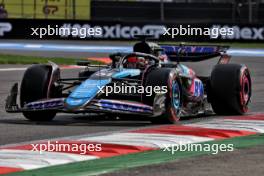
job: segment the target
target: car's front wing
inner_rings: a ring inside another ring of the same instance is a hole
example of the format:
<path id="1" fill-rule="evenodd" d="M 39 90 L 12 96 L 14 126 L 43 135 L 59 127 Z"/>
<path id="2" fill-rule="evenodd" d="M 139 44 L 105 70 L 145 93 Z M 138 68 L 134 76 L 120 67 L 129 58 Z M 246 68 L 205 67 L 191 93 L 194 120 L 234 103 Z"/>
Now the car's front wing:
<path id="1" fill-rule="evenodd" d="M 101 99 L 97 99 L 93 100 L 88 104 L 84 106 L 79 107 L 72 109 L 66 107 L 68 106 L 65 106 L 65 98 L 54 98 L 36 101 L 25 104 L 24 106 L 20 108 L 17 104 L 16 102 L 17 96 L 17 85 L 14 85 L 11 90 L 10 94 L 7 99 L 5 109 L 6 107 L 6 112 L 13 113 L 19 112 L 34 111 L 53 111 L 69 113 L 85 113 L 94 112 L 115 113 L 119 113 L 147 115 L 152 115 L 153 113 L 153 107 L 142 103 L 129 101 L 119 100 Z"/>

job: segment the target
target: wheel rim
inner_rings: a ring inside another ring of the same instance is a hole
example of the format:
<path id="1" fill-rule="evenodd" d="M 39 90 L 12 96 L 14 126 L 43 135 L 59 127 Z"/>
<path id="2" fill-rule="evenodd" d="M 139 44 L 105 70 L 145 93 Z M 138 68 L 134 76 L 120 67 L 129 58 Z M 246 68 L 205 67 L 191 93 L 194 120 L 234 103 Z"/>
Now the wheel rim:
<path id="1" fill-rule="evenodd" d="M 249 100 L 250 96 L 250 84 L 248 76 L 245 74 L 243 74 L 242 81 L 242 85 L 241 85 L 242 87 L 241 92 L 243 105 L 247 104 Z"/>
<path id="2" fill-rule="evenodd" d="M 172 88 L 172 104 L 173 108 L 177 111 L 177 115 L 180 109 L 180 91 L 179 86 L 177 82 L 178 81 L 173 81 Z"/>

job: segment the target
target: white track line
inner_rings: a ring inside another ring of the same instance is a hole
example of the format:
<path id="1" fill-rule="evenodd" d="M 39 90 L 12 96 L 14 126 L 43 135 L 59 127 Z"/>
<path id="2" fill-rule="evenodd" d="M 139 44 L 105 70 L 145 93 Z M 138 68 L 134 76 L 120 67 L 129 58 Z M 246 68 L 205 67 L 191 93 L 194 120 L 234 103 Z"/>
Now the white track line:
<path id="1" fill-rule="evenodd" d="M 28 68 L 26 67 L 21 67 L 19 68 L 0 68 L 0 72 L 15 71 L 24 71 Z M 85 68 L 83 66 L 71 65 L 67 66 L 63 66 L 59 68 L 63 69 L 76 69 Z"/>
<path id="2" fill-rule="evenodd" d="M 84 140 L 106 143 L 135 146 L 140 146 L 158 148 L 162 148 L 166 145 L 167 146 L 172 146 L 176 144 L 183 144 L 181 145 L 192 143 L 202 142 L 214 140 L 213 138 L 201 137 L 194 136 L 188 135 L 180 135 L 160 134 L 139 133 L 135 133 L 134 132 L 130 133 L 118 133 L 102 136 L 89 137 L 85 138 L 81 138 L 78 140 Z"/>
<path id="3" fill-rule="evenodd" d="M 81 161 L 88 160 L 96 159 L 99 157 L 93 156 L 67 153 L 51 152 L 42 152 L 41 154 L 37 151 L 20 150 L 8 149 L 1 149 L 0 152 L 0 166 L 9 167 L 16 167 L 26 169 L 32 169 L 50 166 L 55 165 Z"/>
<path id="4" fill-rule="evenodd" d="M 2 68 L 1 67 L 0 72 L 13 71 L 23 71 L 27 69 L 28 68 Z"/>
<path id="5" fill-rule="evenodd" d="M 240 120 L 222 119 L 216 119 L 218 120 L 213 120 L 206 122 L 201 122 L 189 124 L 186 125 L 188 126 L 201 127 L 217 129 L 221 129 L 236 130 L 242 130 L 255 132 L 260 133 L 264 133 L 264 121 L 262 120 Z"/>

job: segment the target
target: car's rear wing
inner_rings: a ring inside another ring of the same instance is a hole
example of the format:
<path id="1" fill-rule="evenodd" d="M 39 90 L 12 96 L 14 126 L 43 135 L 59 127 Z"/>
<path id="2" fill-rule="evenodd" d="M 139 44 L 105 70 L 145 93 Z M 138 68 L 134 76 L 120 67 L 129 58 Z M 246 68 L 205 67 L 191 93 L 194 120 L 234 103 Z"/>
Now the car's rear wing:
<path id="1" fill-rule="evenodd" d="M 229 46 L 213 45 L 166 45 L 161 45 L 162 48 L 164 53 L 169 57 L 167 58 L 171 61 L 180 62 L 196 62 L 205 60 L 213 58 L 219 56 L 223 56 L 229 48 Z"/>

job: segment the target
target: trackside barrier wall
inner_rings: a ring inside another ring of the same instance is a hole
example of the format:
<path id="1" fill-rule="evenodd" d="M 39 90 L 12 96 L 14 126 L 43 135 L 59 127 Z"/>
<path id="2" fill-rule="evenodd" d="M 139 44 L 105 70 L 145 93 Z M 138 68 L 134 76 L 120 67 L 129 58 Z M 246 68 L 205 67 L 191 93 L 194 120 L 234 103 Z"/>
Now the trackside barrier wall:
<path id="1" fill-rule="evenodd" d="M 88 35 L 84 38 L 80 38 L 80 36 L 74 35 L 44 35 L 41 39 L 60 40 L 134 40 L 133 36 L 136 34 L 153 34 L 157 40 L 162 41 L 195 41 L 199 42 L 204 41 L 212 41 L 221 42 L 225 41 L 230 42 L 264 42 L 264 24 L 249 24 L 215 23 L 186 24 L 167 23 L 133 22 L 122 22 L 118 21 L 114 22 L 100 21 L 68 20 L 43 20 L 7 19 L 3 20 L 3 18 L 0 22 L 0 39 L 40 39 L 38 35 L 33 34 L 33 29 L 36 30 L 36 28 L 48 28 L 48 26 L 52 28 L 58 28 L 62 27 L 67 28 L 74 29 L 87 28 L 85 29 L 97 27 L 101 28 L 101 34 L 96 36 L 90 36 Z M 233 28 L 234 34 L 231 36 L 220 36 L 216 38 L 212 38 L 207 35 L 175 35 L 174 38 L 170 35 L 164 35 L 164 28 L 180 28 L 180 24 L 181 26 L 187 28 L 223 28 Z"/>

